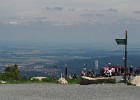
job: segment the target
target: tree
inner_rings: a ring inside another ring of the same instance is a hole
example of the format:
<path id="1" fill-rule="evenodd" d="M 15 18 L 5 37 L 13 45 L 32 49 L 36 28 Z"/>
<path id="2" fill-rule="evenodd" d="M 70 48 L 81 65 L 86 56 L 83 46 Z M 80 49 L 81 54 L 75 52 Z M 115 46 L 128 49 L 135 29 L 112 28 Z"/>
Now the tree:
<path id="1" fill-rule="evenodd" d="M 16 64 L 11 66 L 6 67 L 3 74 L 2 75 L 2 79 L 5 80 L 21 80 L 21 76 L 17 65 Z"/>

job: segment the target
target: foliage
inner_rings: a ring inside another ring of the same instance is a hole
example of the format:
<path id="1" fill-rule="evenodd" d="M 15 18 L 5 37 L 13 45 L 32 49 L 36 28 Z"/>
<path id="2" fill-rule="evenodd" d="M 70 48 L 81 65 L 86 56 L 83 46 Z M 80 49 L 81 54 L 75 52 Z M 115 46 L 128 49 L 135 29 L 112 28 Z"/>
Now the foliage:
<path id="1" fill-rule="evenodd" d="M 94 82 L 97 84 L 102 83 L 110 83 L 115 84 L 116 83 L 116 79 L 114 78 L 110 78 L 106 79 L 98 79 Z"/>
<path id="2" fill-rule="evenodd" d="M 77 78 L 73 79 L 67 79 L 68 83 L 71 84 L 80 84 L 80 78 Z"/>
<path id="3" fill-rule="evenodd" d="M 2 74 L 0 72 L 0 80 L 2 80 Z"/>
<path id="4" fill-rule="evenodd" d="M 130 81 L 126 80 L 126 84 L 129 85 L 133 85 Z M 121 80 L 117 83 L 125 83 L 125 81 L 123 80 Z"/>
<path id="5" fill-rule="evenodd" d="M 105 83 L 110 83 L 115 84 L 116 83 L 116 79 L 114 78 L 109 78 L 109 79 L 101 81 L 102 84 L 102 82 Z"/>
<path id="6" fill-rule="evenodd" d="M 56 83 L 57 79 L 55 78 L 45 78 L 41 80 L 44 82 L 52 83 Z"/>
<path id="7" fill-rule="evenodd" d="M 40 82 L 40 80 L 38 79 L 32 79 L 31 82 Z"/>
<path id="8" fill-rule="evenodd" d="M 124 80 L 121 80 L 116 83 L 124 83 Z"/>
<path id="9" fill-rule="evenodd" d="M 15 65 L 9 66 L 5 68 L 4 73 L 2 73 L 2 77 L 1 75 L 2 80 L 10 81 L 13 80 L 17 80 L 15 81 L 20 80 L 21 80 L 21 76 L 19 70 L 18 71 L 18 67 L 15 63 Z"/>
<path id="10" fill-rule="evenodd" d="M 94 80 L 90 80 L 81 78 L 80 83 L 82 85 L 95 84 L 108 83 L 116 84 L 114 83 L 116 83 L 116 79 L 114 78 L 99 78 L 98 80 L 98 78 Z"/>

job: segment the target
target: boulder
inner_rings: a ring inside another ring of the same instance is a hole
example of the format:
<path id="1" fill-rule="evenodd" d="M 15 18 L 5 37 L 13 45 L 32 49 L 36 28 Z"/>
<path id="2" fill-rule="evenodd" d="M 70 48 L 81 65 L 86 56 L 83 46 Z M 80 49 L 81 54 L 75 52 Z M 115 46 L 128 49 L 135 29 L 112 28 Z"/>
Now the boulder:
<path id="1" fill-rule="evenodd" d="M 60 84 L 68 84 L 67 80 L 66 79 L 61 77 L 57 82 Z"/>
<path id="2" fill-rule="evenodd" d="M 131 82 L 131 84 L 135 85 L 136 86 L 140 86 L 140 76 L 136 76 Z"/>
<path id="3" fill-rule="evenodd" d="M 108 77 L 94 78 L 83 76 L 82 76 L 80 81 L 80 85 L 87 85 L 92 84 L 105 83 L 115 83 L 115 82 L 114 78 Z"/>
<path id="4" fill-rule="evenodd" d="M 43 81 L 41 80 L 48 77 L 32 77 L 31 80 L 36 79 L 40 81 Z"/>
<path id="5" fill-rule="evenodd" d="M 2 81 L 1 79 L 0 83 L 3 84 L 8 83 L 6 81 Z"/>

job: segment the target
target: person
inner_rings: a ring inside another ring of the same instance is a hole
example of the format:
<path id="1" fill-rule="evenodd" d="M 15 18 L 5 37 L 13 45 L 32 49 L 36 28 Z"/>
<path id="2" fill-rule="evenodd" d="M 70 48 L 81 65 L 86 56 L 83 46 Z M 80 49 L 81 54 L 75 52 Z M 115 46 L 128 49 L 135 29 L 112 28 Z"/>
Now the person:
<path id="1" fill-rule="evenodd" d="M 85 72 L 83 70 L 81 73 L 81 76 L 85 76 Z"/>
<path id="2" fill-rule="evenodd" d="M 132 65 L 129 69 L 129 70 L 132 75 L 133 71 L 133 67 Z"/>
<path id="3" fill-rule="evenodd" d="M 108 73 L 109 73 L 109 77 L 113 76 L 112 75 L 112 71 L 111 68 L 109 68 Z"/>
<path id="4" fill-rule="evenodd" d="M 131 73 L 128 73 L 127 78 L 129 82 L 131 79 Z"/>
<path id="5" fill-rule="evenodd" d="M 112 72 L 112 75 L 115 76 L 115 68 L 111 68 Z"/>
<path id="6" fill-rule="evenodd" d="M 134 67 L 134 76 L 138 75 L 137 74 L 137 67 Z"/>
<path id="7" fill-rule="evenodd" d="M 87 73 L 87 76 L 90 77 L 91 77 L 91 70 L 89 69 Z"/>
<path id="8" fill-rule="evenodd" d="M 112 71 L 110 67 L 109 70 L 106 71 L 105 74 L 106 75 L 110 77 L 112 76 Z"/>

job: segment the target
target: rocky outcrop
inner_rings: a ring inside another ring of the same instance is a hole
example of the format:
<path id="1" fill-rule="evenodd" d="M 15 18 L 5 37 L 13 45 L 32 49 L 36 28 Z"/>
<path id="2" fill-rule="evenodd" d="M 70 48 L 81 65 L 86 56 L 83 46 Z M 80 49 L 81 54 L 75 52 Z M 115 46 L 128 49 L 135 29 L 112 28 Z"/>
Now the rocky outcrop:
<path id="1" fill-rule="evenodd" d="M 48 78 L 46 77 L 32 77 L 31 80 L 38 79 L 36 80 L 42 81 L 42 79 Z"/>
<path id="2" fill-rule="evenodd" d="M 87 85 L 92 84 L 105 83 L 115 83 L 116 82 L 114 78 L 106 77 L 98 78 L 94 78 L 83 76 L 81 78 L 80 85 Z"/>
<path id="3" fill-rule="evenodd" d="M 8 82 L 1 80 L 0 79 L 0 84 L 4 84 Z"/>
<path id="4" fill-rule="evenodd" d="M 61 77 L 57 82 L 60 84 L 68 84 L 67 80 L 66 79 Z"/>
<path id="5" fill-rule="evenodd" d="M 131 84 L 136 86 L 140 86 L 140 76 L 136 76 L 131 82 Z"/>

